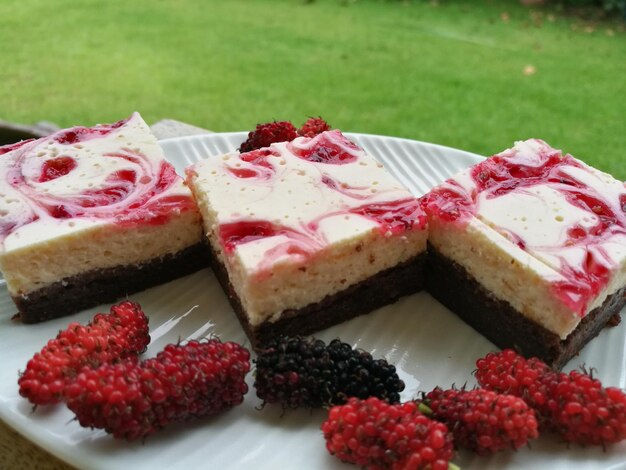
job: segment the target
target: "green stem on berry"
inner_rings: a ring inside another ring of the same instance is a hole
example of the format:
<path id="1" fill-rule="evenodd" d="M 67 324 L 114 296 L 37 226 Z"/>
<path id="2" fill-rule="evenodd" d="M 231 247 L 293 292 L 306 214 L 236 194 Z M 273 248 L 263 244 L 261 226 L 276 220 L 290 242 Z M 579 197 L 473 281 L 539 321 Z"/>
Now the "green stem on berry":
<path id="1" fill-rule="evenodd" d="M 418 409 L 423 415 L 430 416 L 434 413 L 433 412 L 431 408 L 423 402 L 419 402 L 418 407 Z M 460 467 L 455 464 L 449 461 L 448 466 L 448 470 L 460 470 Z"/>
<path id="2" fill-rule="evenodd" d="M 423 402 L 419 402 L 418 409 L 421 413 L 427 416 L 431 416 L 433 413 L 432 409 L 427 405 Z M 460 467 L 455 464 L 449 461 L 448 466 L 448 470 L 460 470 Z"/>
<path id="3" fill-rule="evenodd" d="M 429 416 L 433 414 L 432 410 L 429 406 L 422 402 L 420 402 L 418 406 L 419 411 L 423 414 L 427 416 Z"/>

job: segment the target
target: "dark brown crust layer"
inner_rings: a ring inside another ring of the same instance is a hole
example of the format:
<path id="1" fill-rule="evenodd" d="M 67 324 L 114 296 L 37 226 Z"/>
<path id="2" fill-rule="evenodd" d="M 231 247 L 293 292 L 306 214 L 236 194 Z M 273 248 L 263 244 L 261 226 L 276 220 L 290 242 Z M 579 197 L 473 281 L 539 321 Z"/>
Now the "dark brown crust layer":
<path id="1" fill-rule="evenodd" d="M 264 343 L 280 335 L 307 335 L 351 319 L 397 301 L 399 298 L 422 290 L 424 281 L 424 268 L 426 260 L 426 253 L 421 254 L 399 265 L 381 272 L 340 292 L 326 297 L 320 301 L 298 309 L 285 310 L 277 322 L 266 322 L 254 327 L 250 323 L 239 298 L 230 282 L 226 268 L 212 251 L 212 267 L 228 298 L 230 303 L 254 348 L 258 348 Z"/>
<path id="2" fill-rule="evenodd" d="M 12 298 L 19 309 L 19 318 L 25 323 L 35 323 L 75 313 L 100 304 L 111 303 L 128 295 L 197 271 L 209 265 L 209 261 L 204 244 L 200 243 L 177 252 L 137 265 L 127 265 L 90 271 L 60 281 L 30 293 L 26 297 L 17 296 Z"/>
<path id="3" fill-rule="evenodd" d="M 481 285 L 459 264 L 445 257 L 429 245 L 426 290 L 440 302 L 454 312 L 468 324 L 500 348 L 513 348 L 527 357 L 537 356 L 556 369 L 560 369 L 603 329 L 614 316 L 618 316 L 621 309 L 626 303 L 626 287 L 609 296 L 603 304 L 588 314 L 574 331 L 564 340 L 521 314 L 507 302 L 497 299 Z"/>

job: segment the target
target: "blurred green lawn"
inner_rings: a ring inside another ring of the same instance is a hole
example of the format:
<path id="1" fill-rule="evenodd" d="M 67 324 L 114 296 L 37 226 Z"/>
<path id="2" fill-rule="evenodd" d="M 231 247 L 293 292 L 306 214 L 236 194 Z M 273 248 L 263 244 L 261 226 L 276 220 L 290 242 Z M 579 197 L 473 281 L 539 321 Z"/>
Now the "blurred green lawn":
<path id="1" fill-rule="evenodd" d="M 417 138 L 489 155 L 510 146 L 515 140 L 538 137 L 626 180 L 626 36 L 623 23 L 588 26 L 577 20 L 522 8 L 517 0 L 361 1 L 323 0 L 83 0 L 22 0 L 0 2 L 0 119 L 28 122 L 44 119 L 65 125 L 115 121 L 138 109 L 149 122 L 168 116 L 219 131 L 245 130 L 264 120 L 291 119 L 298 123 L 310 115 L 322 115 L 334 126 L 345 130 Z"/>

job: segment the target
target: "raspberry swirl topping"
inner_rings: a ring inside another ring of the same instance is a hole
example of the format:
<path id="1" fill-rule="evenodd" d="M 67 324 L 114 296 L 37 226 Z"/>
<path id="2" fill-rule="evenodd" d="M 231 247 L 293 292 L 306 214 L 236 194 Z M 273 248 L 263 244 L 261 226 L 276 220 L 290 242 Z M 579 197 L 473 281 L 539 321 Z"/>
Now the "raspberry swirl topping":
<path id="1" fill-rule="evenodd" d="M 296 139 L 287 145 L 288 149 L 296 156 L 307 161 L 312 162 L 339 165 L 353 163 L 358 159 L 358 153 L 360 150 L 354 143 L 347 139 L 337 130 L 333 130 L 324 132 L 317 137 L 312 139 Z"/>
<path id="2" fill-rule="evenodd" d="M 33 141 L 35 139 L 30 139 L 26 140 L 23 140 L 15 143 L 3 145 L 4 146 L 0 146 L 0 155 L 2 155 L 8 153 L 29 143 Z"/>
<path id="3" fill-rule="evenodd" d="M 0 164 L 2 175 L 0 205 L 0 240 L 4 240 L 29 224 L 37 223 L 39 230 L 44 231 L 53 226 L 66 225 L 70 227 L 83 223 L 108 221 L 123 225 L 140 223 L 157 224 L 166 222 L 173 211 L 184 211 L 194 208 L 192 199 L 171 165 L 163 159 L 161 149 L 137 113 L 128 119 L 111 125 L 101 125 L 90 128 L 78 127 L 60 131 L 48 137 L 17 146 L 1 157 Z"/>
<path id="4" fill-rule="evenodd" d="M 382 166 L 338 131 L 324 131 L 313 138 L 301 137 L 247 153 L 227 155 L 221 158 L 207 159 L 188 170 L 188 175 L 199 179 L 209 195 L 212 206 L 218 214 L 218 236 L 227 256 L 239 256 L 247 267 L 261 275 L 270 271 L 277 261 L 286 258 L 297 262 L 306 260 L 332 243 L 348 239 L 374 230 L 384 237 L 399 236 L 411 230 L 423 230 L 426 226 L 426 217 L 417 200 L 385 171 Z"/>

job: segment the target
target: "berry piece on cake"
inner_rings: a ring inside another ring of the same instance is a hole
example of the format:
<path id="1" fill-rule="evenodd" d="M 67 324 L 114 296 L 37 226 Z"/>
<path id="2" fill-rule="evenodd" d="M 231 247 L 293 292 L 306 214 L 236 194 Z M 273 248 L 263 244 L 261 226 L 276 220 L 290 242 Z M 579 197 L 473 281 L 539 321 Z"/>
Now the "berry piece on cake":
<path id="1" fill-rule="evenodd" d="M 423 197 L 422 203 L 429 216 L 429 275 L 426 287 L 435 297 L 500 348 L 513 347 L 526 356 L 536 356 L 558 369 L 571 358 L 613 318 L 617 318 L 626 301 L 626 185 L 539 140 L 527 140 L 452 177 Z"/>
<path id="2" fill-rule="evenodd" d="M 427 234 L 426 217 L 416 198 L 387 172 L 383 166 L 336 130 L 328 130 L 314 137 L 300 137 L 246 153 L 235 152 L 201 161 L 187 169 L 188 183 L 198 203 L 213 254 L 214 268 L 245 330 L 255 346 L 281 334 L 289 335 L 308 334 L 380 307 L 421 289 Z"/>
<path id="3" fill-rule="evenodd" d="M 202 229 L 199 213 L 189 190 L 164 157 L 160 145 L 138 113 L 127 119 L 110 125 L 98 125 L 92 128 L 76 127 L 59 131 L 47 137 L 4 148 L 7 152 L 0 156 L 0 268 L 6 280 L 9 293 L 17 306 L 23 322 L 32 323 L 72 313 L 103 303 L 192 272 L 206 264 L 202 248 Z"/>

